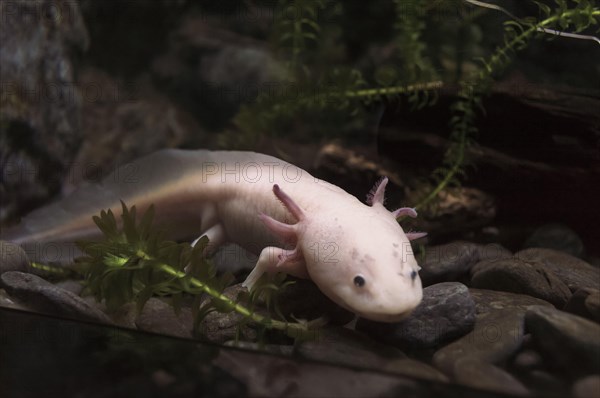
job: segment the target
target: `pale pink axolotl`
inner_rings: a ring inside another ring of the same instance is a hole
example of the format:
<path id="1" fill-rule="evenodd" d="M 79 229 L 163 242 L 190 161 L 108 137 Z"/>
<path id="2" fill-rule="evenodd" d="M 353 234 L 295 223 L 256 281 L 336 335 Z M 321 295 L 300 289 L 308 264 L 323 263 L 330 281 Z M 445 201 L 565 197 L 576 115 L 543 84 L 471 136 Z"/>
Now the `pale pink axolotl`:
<path id="1" fill-rule="evenodd" d="M 152 203 L 156 209 L 156 222 L 170 231 L 169 238 L 181 240 L 201 235 L 210 238 L 211 249 L 230 241 L 259 255 L 258 263 L 243 284 L 250 288 L 264 272 L 282 272 L 298 277 L 312 279 L 324 294 L 343 307 L 365 318 L 387 322 L 398 321 L 411 312 L 421 301 L 422 289 L 416 262 L 409 241 L 421 237 L 424 233 L 405 233 L 396 220 L 401 215 L 417 216 L 413 208 L 403 208 L 390 212 L 384 206 L 385 177 L 371 192 L 366 205 L 339 187 L 314 177 L 304 170 L 277 158 L 252 152 L 168 149 L 160 151 L 118 168 L 99 183 L 84 185 L 65 198 L 31 213 L 16 227 L 4 232 L 2 238 L 21 244 L 34 260 L 69 260 L 74 255 L 68 248 L 74 240 L 98 238 L 99 232 L 91 218 L 102 209 L 110 209 L 117 214 L 121 211 L 121 200 L 143 211 Z M 49 244 L 53 249 L 48 255 Z"/>

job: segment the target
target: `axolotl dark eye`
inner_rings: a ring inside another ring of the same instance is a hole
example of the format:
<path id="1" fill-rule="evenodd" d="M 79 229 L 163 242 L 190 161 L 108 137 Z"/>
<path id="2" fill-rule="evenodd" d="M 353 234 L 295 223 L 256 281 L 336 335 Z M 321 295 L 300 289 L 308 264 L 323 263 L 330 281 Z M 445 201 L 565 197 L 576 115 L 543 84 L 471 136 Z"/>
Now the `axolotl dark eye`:
<path id="1" fill-rule="evenodd" d="M 354 277 L 354 284 L 358 287 L 362 287 L 364 286 L 366 282 L 363 276 L 359 275 L 358 275 Z"/>
<path id="2" fill-rule="evenodd" d="M 411 279 L 414 281 L 416 279 L 417 275 L 417 271 L 413 270 L 410 275 Z"/>

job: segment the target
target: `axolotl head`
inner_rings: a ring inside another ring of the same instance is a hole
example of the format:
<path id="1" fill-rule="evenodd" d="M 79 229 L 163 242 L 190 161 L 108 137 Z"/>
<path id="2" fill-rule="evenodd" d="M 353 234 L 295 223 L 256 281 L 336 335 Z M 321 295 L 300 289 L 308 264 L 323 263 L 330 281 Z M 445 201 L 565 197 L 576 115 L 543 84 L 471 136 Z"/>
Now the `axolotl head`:
<path id="1" fill-rule="evenodd" d="M 418 272 L 420 268 L 417 263 L 409 241 L 424 236 L 424 233 L 413 233 L 405 234 L 396 219 L 403 215 L 416 216 L 415 210 L 410 208 L 402 208 L 390 213 L 383 205 L 385 188 L 388 178 L 384 178 L 371 192 L 368 199 L 369 207 L 357 201 L 339 205 L 325 214 L 319 214 L 318 220 L 313 219 L 301 209 L 276 186 L 274 192 L 299 221 L 296 229 L 298 245 L 295 251 L 302 255 L 311 279 L 315 282 L 324 294 L 341 306 L 367 319 L 383 322 L 395 322 L 403 319 L 415 309 L 422 299 L 422 287 Z"/>

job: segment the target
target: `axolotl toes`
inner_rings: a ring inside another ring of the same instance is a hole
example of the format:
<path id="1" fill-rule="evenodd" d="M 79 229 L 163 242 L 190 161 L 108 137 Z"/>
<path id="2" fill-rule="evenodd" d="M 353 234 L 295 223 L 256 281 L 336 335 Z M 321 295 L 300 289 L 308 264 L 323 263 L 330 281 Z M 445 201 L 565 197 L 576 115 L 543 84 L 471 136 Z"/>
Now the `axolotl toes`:
<path id="1" fill-rule="evenodd" d="M 406 215 L 416 217 L 415 209 L 405 208 L 389 211 L 384 206 L 384 196 L 387 178 L 382 179 L 371 191 L 365 204 L 339 187 L 314 177 L 304 170 L 280 159 L 259 153 L 234 151 L 179 150 L 169 149 L 156 152 L 117 169 L 99 184 L 86 184 L 61 200 L 36 210 L 24 218 L 19 225 L 4 232 L 2 238 L 31 248 L 27 251 L 36 260 L 43 259 L 43 252 L 30 247 L 41 248 L 44 244 L 96 238 L 100 235 L 91 218 L 103 208 L 119 213 L 122 201 L 143 211 L 153 203 L 156 209 L 156 222 L 171 231 L 170 238 L 179 240 L 202 236 L 210 238 L 210 251 L 227 242 L 235 243 L 259 256 L 256 265 L 243 284 L 250 289 L 263 273 L 281 272 L 301 278 L 310 278 L 326 296 L 341 306 L 364 318 L 385 322 L 396 322 L 407 316 L 422 300 L 422 286 L 418 273 L 419 267 L 411 249 L 410 240 L 422 237 L 425 233 L 405 233 L 397 221 L 398 217 Z"/>

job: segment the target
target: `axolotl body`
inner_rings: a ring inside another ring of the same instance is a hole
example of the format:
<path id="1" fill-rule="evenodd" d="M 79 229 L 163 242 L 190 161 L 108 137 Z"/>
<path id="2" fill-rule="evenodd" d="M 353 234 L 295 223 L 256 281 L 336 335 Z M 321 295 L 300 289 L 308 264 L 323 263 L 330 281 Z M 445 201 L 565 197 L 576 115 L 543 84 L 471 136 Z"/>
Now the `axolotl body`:
<path id="1" fill-rule="evenodd" d="M 401 215 L 417 216 L 413 208 L 401 208 L 392 212 L 384 207 L 385 178 L 372 189 L 366 205 L 339 187 L 314 177 L 304 170 L 277 158 L 252 152 L 191 150 L 161 150 L 119 168 L 100 183 L 84 185 L 63 199 L 33 212 L 24 218 L 18 226 L 6 231 L 2 238 L 25 246 L 34 244 L 39 248 L 51 243 L 97 238 L 99 233 L 91 218 L 102 209 L 110 209 L 117 214 L 121 208 L 121 200 L 142 210 L 154 203 L 156 210 L 156 221 L 168 230 L 172 239 L 187 239 L 204 235 L 209 237 L 211 250 L 226 242 L 235 243 L 259 256 L 257 264 L 244 283 L 249 289 L 264 272 L 282 272 L 298 277 L 312 279 L 322 292 L 339 305 L 367 319 L 385 322 L 395 322 L 407 316 L 422 300 L 422 288 L 417 265 L 409 241 L 424 235 L 420 233 L 405 233 L 396 220 Z M 33 258 L 40 250 L 33 249 Z"/>

